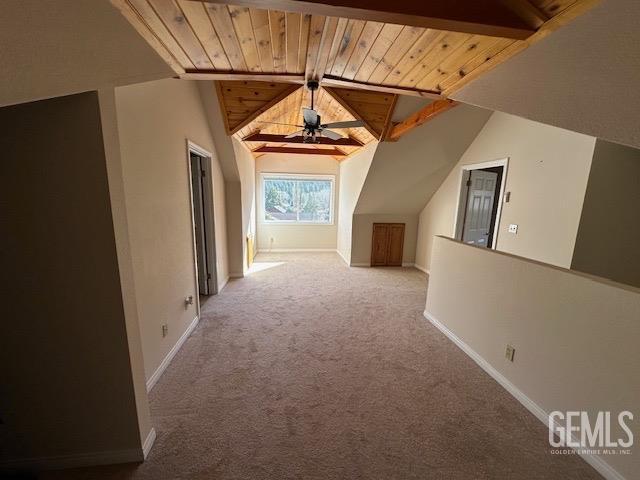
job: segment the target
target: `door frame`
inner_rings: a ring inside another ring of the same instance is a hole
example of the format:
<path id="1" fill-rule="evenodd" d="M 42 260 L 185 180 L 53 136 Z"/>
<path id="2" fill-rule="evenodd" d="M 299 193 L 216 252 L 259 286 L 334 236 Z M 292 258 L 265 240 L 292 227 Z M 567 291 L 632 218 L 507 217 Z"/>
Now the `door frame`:
<path id="1" fill-rule="evenodd" d="M 215 219 L 213 197 L 212 164 L 213 157 L 212 153 L 188 139 L 186 141 L 186 155 L 188 179 L 192 242 L 193 246 L 194 274 L 197 301 L 198 315 L 200 314 L 200 309 L 198 275 L 198 266 L 194 211 L 192 178 L 191 159 L 191 152 L 205 159 L 202 166 L 208 181 L 204 182 L 203 194 L 204 200 L 205 234 L 207 238 L 206 246 L 207 260 L 207 269 L 211 274 L 212 277 L 209 283 L 209 289 L 210 295 L 214 295 L 218 294 L 218 282 L 217 259 L 215 231 Z"/>
<path id="2" fill-rule="evenodd" d="M 505 198 L 505 192 L 507 175 L 508 169 L 509 157 L 506 158 L 484 162 L 462 165 L 460 171 L 458 186 L 458 195 L 454 220 L 454 227 L 452 235 L 453 238 L 461 241 L 464 221 L 464 216 L 467 206 L 467 198 L 468 190 L 467 181 L 471 171 L 495 167 L 502 167 L 503 169 L 500 187 L 498 194 L 499 198 L 493 230 L 493 235 L 491 249 L 496 249 L 499 234 L 499 230 L 502 208 Z"/>

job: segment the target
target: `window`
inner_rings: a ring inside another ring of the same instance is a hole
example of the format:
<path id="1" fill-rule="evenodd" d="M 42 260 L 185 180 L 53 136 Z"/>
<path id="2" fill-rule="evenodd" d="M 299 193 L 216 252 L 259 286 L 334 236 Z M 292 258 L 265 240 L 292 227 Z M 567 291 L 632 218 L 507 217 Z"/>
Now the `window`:
<path id="1" fill-rule="evenodd" d="M 270 174 L 272 175 L 263 175 L 263 199 L 264 221 L 275 223 L 296 223 L 333 224 L 333 204 L 334 176 Z"/>

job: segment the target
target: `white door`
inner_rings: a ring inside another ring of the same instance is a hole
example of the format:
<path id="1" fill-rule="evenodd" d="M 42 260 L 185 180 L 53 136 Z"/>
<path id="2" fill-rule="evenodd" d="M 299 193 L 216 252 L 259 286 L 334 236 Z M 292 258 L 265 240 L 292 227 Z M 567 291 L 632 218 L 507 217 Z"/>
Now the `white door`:
<path id="1" fill-rule="evenodd" d="M 492 223 L 494 202 L 496 193 L 496 187 L 498 175 L 497 173 L 478 170 L 471 170 L 468 185 L 468 189 L 467 203 L 464 220 L 462 240 L 467 243 L 476 245 L 482 247 L 490 247 L 489 242 L 489 238 L 492 232 Z"/>

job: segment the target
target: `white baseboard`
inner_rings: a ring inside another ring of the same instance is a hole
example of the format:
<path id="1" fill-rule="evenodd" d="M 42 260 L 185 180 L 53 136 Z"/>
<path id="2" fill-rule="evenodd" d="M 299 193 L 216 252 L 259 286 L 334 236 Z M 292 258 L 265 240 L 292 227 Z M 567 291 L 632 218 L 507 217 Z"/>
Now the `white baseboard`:
<path id="1" fill-rule="evenodd" d="M 109 451 L 103 451 L 75 454 L 27 458 L 7 461 L 0 463 L 0 472 L 16 472 L 24 470 L 52 470 L 105 465 L 142 462 L 145 457 L 142 448 Z"/>
<path id="2" fill-rule="evenodd" d="M 145 460 L 148 456 L 155 441 L 156 437 L 156 432 L 154 428 L 151 428 L 151 429 L 148 435 L 143 444 L 143 456 Z"/>
<path id="3" fill-rule="evenodd" d="M 328 249 L 306 248 L 299 248 L 281 249 L 277 249 L 259 249 L 257 253 L 293 253 L 316 252 L 336 252 L 336 249 Z"/>
<path id="4" fill-rule="evenodd" d="M 340 250 L 336 250 L 336 251 L 338 254 L 343 260 L 347 265 L 348 266 L 350 266 L 350 262 L 349 261 L 343 254 Z"/>
<path id="5" fill-rule="evenodd" d="M 148 393 L 152 389 L 166 369 L 175 355 L 198 324 L 199 318 L 196 316 L 176 343 L 171 349 L 151 376 L 146 383 Z"/>
<path id="6" fill-rule="evenodd" d="M 520 390 L 481 356 L 426 310 L 423 313 L 424 317 L 428 320 L 473 360 L 488 374 L 493 378 L 535 416 L 548 428 L 549 424 L 549 417 L 548 413 Z M 578 454 L 607 480 L 625 480 L 625 478 L 599 456 L 581 452 L 577 450 Z M 574 442 L 578 442 L 578 438 L 573 438 Z"/>
<path id="7" fill-rule="evenodd" d="M 228 275 L 218 287 L 218 292 L 222 291 L 223 289 L 227 284 L 230 278 Z"/>
<path id="8" fill-rule="evenodd" d="M 231 278 L 235 279 L 236 278 L 242 278 L 244 277 L 244 273 L 240 272 L 230 272 L 229 275 L 230 280 Z"/>
<path id="9" fill-rule="evenodd" d="M 369 263 L 352 263 L 351 266 L 354 267 L 371 267 L 371 264 Z M 408 262 L 403 262 L 401 266 L 404 267 L 414 267 L 414 263 Z"/>
<path id="10" fill-rule="evenodd" d="M 413 264 L 414 268 L 415 268 L 429 275 L 429 270 L 428 270 L 425 268 L 416 263 Z"/>
<path id="11" fill-rule="evenodd" d="M 156 439 L 156 432 L 153 427 L 147 436 L 141 449 L 131 449 L 111 451 L 104 451 L 67 455 L 27 458 L 0 463 L 0 472 L 11 472 L 29 469 L 48 470 L 63 469 L 115 464 L 141 462 L 146 459 Z"/>

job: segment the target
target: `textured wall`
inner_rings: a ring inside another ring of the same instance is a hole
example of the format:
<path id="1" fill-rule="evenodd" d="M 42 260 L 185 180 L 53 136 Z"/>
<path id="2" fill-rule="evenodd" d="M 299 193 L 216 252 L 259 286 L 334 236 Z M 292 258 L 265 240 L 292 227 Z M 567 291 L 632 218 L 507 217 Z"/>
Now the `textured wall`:
<path id="1" fill-rule="evenodd" d="M 640 131 L 637 127 L 637 113 L 640 109 L 640 56 L 637 52 L 637 46 L 640 41 L 640 31 L 637 24 L 640 17 L 640 3 L 636 0 L 602 0 L 600 4 L 545 39 L 476 80 L 452 96 L 464 102 L 512 114 L 631 146 L 640 147 Z"/>
<path id="2" fill-rule="evenodd" d="M 640 150 L 599 140 L 596 144 L 574 251 L 571 268 L 607 278 L 620 282 L 640 287 L 640 225 L 636 222 L 640 208 Z"/>
<path id="3" fill-rule="evenodd" d="M 240 197 L 241 213 L 242 270 L 232 272 L 234 276 L 242 275 L 248 269 L 247 252 L 247 235 L 255 235 L 256 231 L 256 217 L 255 164 L 255 160 L 251 152 L 242 144 L 233 137 L 233 147 L 235 154 L 240 181 L 240 189 L 241 193 Z"/>
<path id="4" fill-rule="evenodd" d="M 3 0 L 0 18 L 0 60 L 3 66 L 0 70 L 0 105 L 5 105 L 93 90 L 103 87 L 128 84 L 172 76 L 173 72 L 108 0 L 79 1 L 71 0 L 57 0 L 53 2 L 43 2 L 39 0 Z"/>
<path id="5" fill-rule="evenodd" d="M 640 333 L 640 290 L 595 279 L 567 270 L 438 237 L 435 242 L 427 295 L 426 313 L 446 327 L 545 412 L 586 410 L 592 419 L 601 411 L 612 411 L 612 440 L 622 434 L 614 418 L 621 411 L 630 410 L 635 416 L 640 408 L 640 382 L 634 381 L 640 368 L 640 351 L 636 343 Z M 640 468 L 637 441 L 630 455 L 606 455 L 601 458 L 629 479 L 636 478 Z M 507 343 L 515 347 L 515 360 L 512 364 L 504 356 Z M 635 420 L 629 424 L 636 439 L 640 433 L 639 423 Z M 542 420 L 546 422 L 546 414 L 542 413 Z"/>
<path id="6" fill-rule="evenodd" d="M 497 235 L 497 249 L 552 264 L 566 267 L 570 267 L 595 142 L 594 138 L 497 112 L 491 117 L 477 137 L 420 214 L 416 263 L 428 269 L 434 235 L 453 236 L 460 185 L 461 165 L 510 158 L 506 178 L 506 190 L 511 192 L 510 202 L 503 204 L 501 219 Z M 518 234 L 507 233 L 508 224 L 519 224 Z"/>
<path id="7" fill-rule="evenodd" d="M 95 92 L 0 108 L 0 149 L 4 156 L 0 163 L 1 195 L 0 208 L 5 230 L 0 257 L 3 266 L 2 285 L 2 318 L 11 324 L 3 329 L 0 362 L 2 424 L 0 430 L 0 460 L 50 457 L 45 461 L 52 462 L 59 456 L 79 456 L 88 462 L 95 455 L 107 457 L 123 452 L 132 461 L 141 458 L 141 443 L 130 357 L 118 255 L 122 252 L 115 242 L 114 223 L 122 212 L 112 214 L 98 98 Z"/>
<path id="8" fill-rule="evenodd" d="M 340 196 L 338 222 L 337 250 L 347 263 L 351 263 L 353 213 L 364 182 L 369 169 L 378 144 L 373 142 L 356 154 L 344 160 L 340 164 L 340 175 L 339 188 Z"/>
<path id="9" fill-rule="evenodd" d="M 490 116 L 491 112 L 466 105 L 460 105 L 450 110 L 431 121 L 415 129 L 396 142 L 383 142 L 378 145 L 355 209 L 356 214 L 417 214 L 435 192 Z"/>
<path id="10" fill-rule="evenodd" d="M 184 299 L 190 295 L 197 295 L 194 261 L 187 151 L 187 139 L 215 154 L 215 149 L 199 93 L 194 81 L 167 79 L 138 85 L 116 88 L 116 101 L 130 237 L 146 373 L 148 380 L 197 314 L 195 304 L 185 310 Z M 225 190 L 220 164 L 215 156 L 212 161 L 215 227 L 216 256 L 219 286 L 228 278 Z M 169 335 L 162 337 L 162 324 L 168 324 Z"/>

